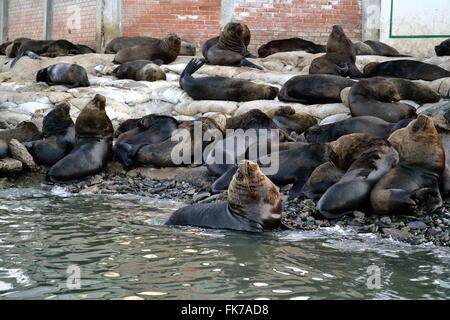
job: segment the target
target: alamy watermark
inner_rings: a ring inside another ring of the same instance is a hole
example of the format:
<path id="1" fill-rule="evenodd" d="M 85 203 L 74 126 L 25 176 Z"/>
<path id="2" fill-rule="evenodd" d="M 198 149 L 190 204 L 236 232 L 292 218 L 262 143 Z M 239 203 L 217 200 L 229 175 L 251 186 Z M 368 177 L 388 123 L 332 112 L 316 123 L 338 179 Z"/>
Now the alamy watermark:
<path id="1" fill-rule="evenodd" d="M 381 268 L 375 265 L 372 265 L 367 268 L 367 276 L 368 274 L 366 285 L 367 285 L 367 289 L 372 290 L 379 290 L 383 287 L 381 283 L 382 279 Z"/>
<path id="2" fill-rule="evenodd" d="M 81 269 L 79 266 L 75 265 L 71 265 L 67 268 L 66 272 L 67 276 L 66 285 L 67 289 L 72 290 L 77 290 L 81 289 L 82 284 L 81 283 Z"/>

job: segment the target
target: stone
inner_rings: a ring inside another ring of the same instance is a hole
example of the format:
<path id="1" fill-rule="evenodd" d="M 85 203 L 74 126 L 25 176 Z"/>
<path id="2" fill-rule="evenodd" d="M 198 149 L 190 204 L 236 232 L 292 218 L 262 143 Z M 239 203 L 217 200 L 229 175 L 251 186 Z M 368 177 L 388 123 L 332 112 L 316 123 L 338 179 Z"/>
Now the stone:
<path id="1" fill-rule="evenodd" d="M 383 234 L 397 240 L 404 241 L 410 239 L 412 236 L 409 231 L 410 229 L 408 228 L 404 228 L 400 230 L 399 229 L 391 228 L 383 228 L 382 230 Z"/>
<path id="2" fill-rule="evenodd" d="M 24 145 L 17 140 L 16 139 L 12 139 L 9 143 L 8 145 L 10 154 L 12 158 L 18 160 L 23 163 L 23 164 L 28 170 L 33 171 L 37 171 L 39 168 L 34 161 L 33 158 Z"/>
<path id="3" fill-rule="evenodd" d="M 424 230 L 428 228 L 428 227 L 424 222 L 420 221 L 414 221 L 409 223 L 406 225 L 412 229 L 410 230 Z"/>
<path id="4" fill-rule="evenodd" d="M 5 159 L 0 159 L 0 173 L 7 173 L 5 174 L 12 173 L 17 173 L 22 171 L 23 170 L 23 166 L 21 161 L 15 159 L 9 158 L 3 158 Z"/>
<path id="5" fill-rule="evenodd" d="M 206 199 L 210 197 L 211 195 L 211 194 L 207 192 L 205 193 L 199 193 L 194 195 L 193 200 L 194 202 L 198 202 Z"/>

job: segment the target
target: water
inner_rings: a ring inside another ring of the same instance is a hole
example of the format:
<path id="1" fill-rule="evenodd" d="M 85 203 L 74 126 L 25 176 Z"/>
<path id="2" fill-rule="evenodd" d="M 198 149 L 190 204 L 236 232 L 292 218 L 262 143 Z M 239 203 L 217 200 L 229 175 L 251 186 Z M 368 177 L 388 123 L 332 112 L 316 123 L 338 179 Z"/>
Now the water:
<path id="1" fill-rule="evenodd" d="M 161 225 L 170 213 L 183 204 L 172 201 L 165 201 L 133 196 L 73 196 L 58 187 L 49 192 L 27 189 L 0 191 L 0 299 L 119 299 L 139 297 L 149 299 L 316 299 L 373 299 L 450 298 L 450 249 L 434 247 L 415 247 L 392 241 L 379 239 L 373 235 L 358 235 L 346 230 L 336 228 L 310 232 L 291 231 L 256 235 L 226 231 L 216 231 L 188 228 L 172 228 Z M 377 278 L 370 278 L 369 284 L 376 285 L 368 287 L 369 266 L 379 267 L 381 288 L 377 287 Z M 77 270 L 80 270 L 80 282 L 77 281 Z"/>

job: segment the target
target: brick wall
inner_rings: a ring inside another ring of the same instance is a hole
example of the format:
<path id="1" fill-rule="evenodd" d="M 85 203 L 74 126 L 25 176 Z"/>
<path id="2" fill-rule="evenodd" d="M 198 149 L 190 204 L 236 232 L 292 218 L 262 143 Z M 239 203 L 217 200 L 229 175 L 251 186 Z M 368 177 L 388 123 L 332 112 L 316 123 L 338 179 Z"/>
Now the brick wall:
<path id="1" fill-rule="evenodd" d="M 208 39 L 217 35 L 220 31 L 220 22 L 221 0 L 123 0 L 122 5 L 122 30 L 124 36 L 138 36 L 142 35 L 158 37 L 162 37 L 168 32 L 175 32 L 183 39 L 194 42 L 199 46 Z"/>
<path id="2" fill-rule="evenodd" d="M 254 50 L 262 44 L 273 39 L 279 39 L 297 36 L 319 43 L 326 43 L 331 30 L 331 26 L 335 24 L 341 25 L 349 37 L 354 40 L 361 40 L 361 5 L 360 0 L 244 0 L 234 0 L 234 18 L 246 22 L 252 32 L 252 38 L 251 49 Z"/>
<path id="3" fill-rule="evenodd" d="M 54 0 L 53 5 L 53 27 L 51 33 L 52 39 L 67 39 L 75 43 L 79 43 L 87 45 L 93 48 L 96 46 L 96 0 Z"/>
<path id="4" fill-rule="evenodd" d="M 8 21 L 8 39 L 14 39 L 20 37 L 26 37 L 36 39 L 42 39 L 44 36 L 44 1 L 28 0 L 9 0 Z"/>

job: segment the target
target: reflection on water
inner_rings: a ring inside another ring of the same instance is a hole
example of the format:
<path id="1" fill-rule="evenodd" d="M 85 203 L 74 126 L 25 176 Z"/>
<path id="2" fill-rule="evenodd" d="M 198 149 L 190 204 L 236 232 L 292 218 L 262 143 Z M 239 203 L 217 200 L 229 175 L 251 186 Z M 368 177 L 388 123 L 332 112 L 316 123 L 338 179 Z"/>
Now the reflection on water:
<path id="1" fill-rule="evenodd" d="M 291 232 L 253 234 L 185 228 L 172 228 L 161 225 L 170 213 L 183 204 L 171 201 L 155 201 L 150 198 L 130 196 L 73 196 L 58 187 L 47 193 L 31 189 L 0 191 L 0 299 L 180 299 L 255 299 L 259 298 L 284 299 L 364 298 L 368 299 L 415 298 L 450 298 L 450 253 L 448 249 L 432 247 L 416 247 L 379 239 L 373 235 L 364 236 L 336 228 L 312 232 Z M 381 288 L 368 289 L 369 266 L 375 266 L 381 269 Z M 74 276 L 71 266 L 80 269 L 80 288 L 68 286 L 68 277 Z"/>

